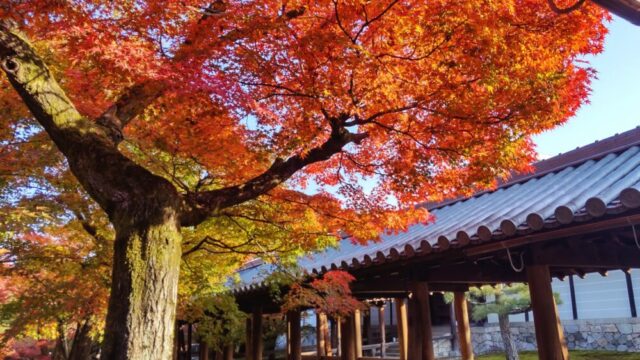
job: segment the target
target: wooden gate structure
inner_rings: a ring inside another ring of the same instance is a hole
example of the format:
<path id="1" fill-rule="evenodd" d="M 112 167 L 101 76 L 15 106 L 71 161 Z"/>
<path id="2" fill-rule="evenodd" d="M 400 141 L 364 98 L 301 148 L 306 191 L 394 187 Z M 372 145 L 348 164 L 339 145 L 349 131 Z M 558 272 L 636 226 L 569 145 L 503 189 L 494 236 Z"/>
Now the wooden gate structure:
<path id="1" fill-rule="evenodd" d="M 344 240 L 341 248 L 301 260 L 300 264 L 312 274 L 321 274 L 333 269 L 349 271 L 356 279 L 352 284 L 353 295 L 361 299 L 396 298 L 401 360 L 434 360 L 429 302 L 430 292 L 453 292 L 458 335 L 462 359 L 473 359 L 465 293 L 473 285 L 526 282 L 530 290 L 539 358 L 547 360 L 568 360 L 568 353 L 551 286 L 551 279 L 596 272 L 605 275 L 607 271 L 640 268 L 640 242 L 638 238 L 640 219 L 640 127 L 632 130 L 537 163 L 535 173 L 515 176 L 494 190 L 476 194 L 471 197 L 427 206 L 436 219 L 432 224 L 412 226 L 406 233 L 382 237 L 382 241 L 366 246 L 356 246 Z M 254 278 L 235 290 L 234 294 L 242 308 L 254 314 L 247 328 L 252 345 L 247 360 L 261 360 L 260 326 L 262 314 L 279 312 L 279 305 L 269 299 L 267 285 Z M 362 343 L 358 315 L 340 320 L 341 345 L 340 357 L 345 360 L 362 358 Z M 300 360 L 300 315 L 288 312 L 289 333 L 288 359 Z M 330 342 L 327 338 L 326 321 L 318 321 L 321 327 L 319 344 Z M 326 346 L 318 345 L 319 356 L 328 355 Z"/>

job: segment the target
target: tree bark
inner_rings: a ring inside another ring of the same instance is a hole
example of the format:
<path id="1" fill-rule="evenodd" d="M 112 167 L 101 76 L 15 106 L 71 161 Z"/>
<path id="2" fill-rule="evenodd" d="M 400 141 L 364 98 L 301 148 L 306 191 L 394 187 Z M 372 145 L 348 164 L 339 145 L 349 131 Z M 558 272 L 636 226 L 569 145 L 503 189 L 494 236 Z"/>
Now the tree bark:
<path id="1" fill-rule="evenodd" d="M 504 344 L 506 359 L 509 360 L 519 360 L 519 355 L 514 341 L 511 334 L 510 323 L 508 314 L 499 314 L 498 317 L 501 336 Z"/>
<path id="2" fill-rule="evenodd" d="M 68 360 L 87 360 L 91 359 L 92 349 L 94 344 L 91 338 L 90 334 L 92 327 L 92 323 L 90 319 L 88 319 L 80 325 L 79 323 L 74 335 L 73 342 L 69 355 Z"/>
<path id="3" fill-rule="evenodd" d="M 104 345 L 101 358 L 118 360 L 131 359 L 170 359 L 172 355 L 178 280 L 181 251 L 181 237 L 175 213 L 171 211 L 162 212 L 138 224 L 130 224 L 131 220 L 121 219 L 115 222 L 116 236 L 111 294 L 106 324 Z"/>

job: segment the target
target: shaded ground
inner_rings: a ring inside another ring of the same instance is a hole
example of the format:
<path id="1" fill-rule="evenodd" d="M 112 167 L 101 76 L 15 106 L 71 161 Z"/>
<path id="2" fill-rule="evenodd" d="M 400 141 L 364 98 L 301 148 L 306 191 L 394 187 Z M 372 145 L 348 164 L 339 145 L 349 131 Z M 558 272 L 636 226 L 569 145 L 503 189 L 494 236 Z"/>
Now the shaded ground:
<path id="1" fill-rule="evenodd" d="M 627 353 L 603 351 L 571 351 L 570 354 L 572 360 L 640 360 L 640 353 Z M 479 356 L 475 359 L 482 360 L 504 360 L 505 358 L 504 354 L 498 354 Z M 520 352 L 520 360 L 538 360 L 537 354 L 534 352 Z"/>

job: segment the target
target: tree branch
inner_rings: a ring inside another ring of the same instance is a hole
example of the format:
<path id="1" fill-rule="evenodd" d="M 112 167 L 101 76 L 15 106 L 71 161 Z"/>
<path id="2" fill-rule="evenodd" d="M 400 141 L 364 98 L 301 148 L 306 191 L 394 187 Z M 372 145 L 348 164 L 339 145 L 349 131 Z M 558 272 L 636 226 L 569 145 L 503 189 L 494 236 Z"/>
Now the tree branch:
<path id="1" fill-rule="evenodd" d="M 350 143 L 359 143 L 369 135 L 365 133 L 351 133 L 345 129 L 339 119 L 331 118 L 332 131 L 330 137 L 321 145 L 307 152 L 295 155 L 286 160 L 276 159 L 269 169 L 260 175 L 242 184 L 204 192 L 188 194 L 185 197 L 186 208 L 181 217 L 182 226 L 197 225 L 209 216 L 227 208 L 255 198 L 275 188 L 286 181 L 298 171 L 311 164 L 329 159 L 333 155 L 342 151 L 343 147 Z"/>
<path id="2" fill-rule="evenodd" d="M 82 116 L 57 82 L 42 59 L 37 55 L 26 38 L 19 32 L 11 22 L 4 21 L 0 23 L 0 64 L 11 84 L 21 97 L 37 121 L 42 125 L 49 136 L 67 159 L 72 172 L 93 199 L 95 199 L 106 212 L 112 216 L 115 207 L 142 210 L 140 201 L 146 199 L 156 202 L 163 201 L 178 202 L 177 191 L 168 181 L 151 173 L 124 156 L 117 148 L 117 143 L 106 128 Z M 149 189 L 155 189 L 160 197 L 150 200 L 148 194 Z"/>

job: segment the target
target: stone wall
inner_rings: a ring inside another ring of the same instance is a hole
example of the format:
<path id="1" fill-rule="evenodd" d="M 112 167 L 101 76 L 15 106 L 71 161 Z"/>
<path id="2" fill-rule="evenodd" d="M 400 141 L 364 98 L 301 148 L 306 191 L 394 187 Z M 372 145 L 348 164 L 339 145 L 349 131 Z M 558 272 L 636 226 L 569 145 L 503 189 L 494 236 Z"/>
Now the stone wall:
<path id="1" fill-rule="evenodd" d="M 596 350 L 631 351 L 640 352 L 640 318 L 621 318 L 616 319 L 572 320 L 562 320 L 565 332 L 565 336 L 569 349 L 586 350 Z M 498 324 L 488 324 L 482 327 L 472 327 L 472 339 L 475 354 L 483 354 L 493 352 L 502 351 L 503 347 Z M 536 350 L 536 340 L 533 322 L 515 322 L 511 324 L 513 337 L 519 350 Z"/>

